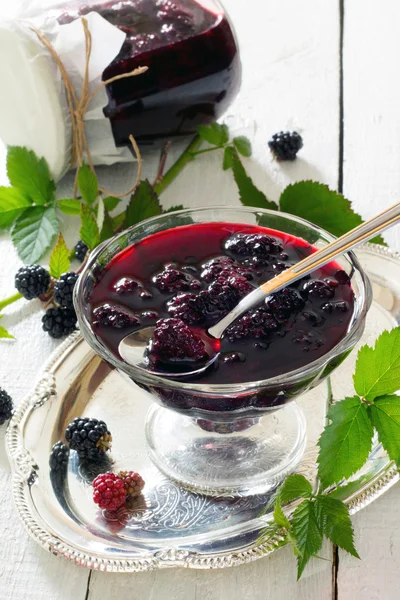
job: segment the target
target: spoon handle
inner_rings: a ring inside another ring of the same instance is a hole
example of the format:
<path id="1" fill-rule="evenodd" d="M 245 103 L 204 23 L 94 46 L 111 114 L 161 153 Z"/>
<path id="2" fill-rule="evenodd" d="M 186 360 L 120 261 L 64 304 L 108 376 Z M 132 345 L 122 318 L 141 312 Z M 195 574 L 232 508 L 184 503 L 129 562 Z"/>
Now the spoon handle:
<path id="1" fill-rule="evenodd" d="M 271 293 L 279 291 L 332 260 L 336 257 L 354 248 L 358 245 L 372 238 L 379 232 L 395 224 L 400 218 L 400 202 L 384 211 L 335 240 L 260 286 L 243 298 L 237 306 L 215 325 L 208 330 L 213 337 L 220 338 L 227 327 L 241 315 L 268 297 Z"/>

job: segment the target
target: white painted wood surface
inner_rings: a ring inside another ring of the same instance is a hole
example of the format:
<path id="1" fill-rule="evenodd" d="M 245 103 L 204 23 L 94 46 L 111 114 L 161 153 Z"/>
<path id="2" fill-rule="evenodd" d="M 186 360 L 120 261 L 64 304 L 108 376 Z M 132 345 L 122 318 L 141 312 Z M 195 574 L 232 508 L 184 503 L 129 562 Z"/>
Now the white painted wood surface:
<path id="1" fill-rule="evenodd" d="M 246 133 L 253 141 L 254 157 L 246 164 L 256 183 L 273 199 L 277 199 L 281 190 L 290 182 L 305 179 L 316 179 L 337 189 L 339 168 L 340 113 L 340 17 L 339 2 L 330 0 L 247 0 L 224 0 L 236 27 L 241 48 L 244 73 L 242 91 L 225 119 L 234 130 Z M 234 569 L 215 571 L 168 570 L 124 576 L 95 573 L 88 572 L 44 552 L 24 534 L 11 501 L 10 475 L 1 436 L 0 441 L 0 524 L 2 541 L 0 545 L 0 596 L 8 600 L 96 600 L 100 598 L 158 600 L 256 600 L 272 599 L 326 600 L 331 599 L 394 600 L 398 598 L 400 578 L 400 531 L 397 514 L 400 497 L 398 486 L 354 518 L 358 546 L 363 562 L 340 554 L 337 588 L 332 583 L 332 547 L 326 543 L 322 553 L 329 561 L 312 561 L 299 584 L 295 579 L 295 561 L 289 549 L 284 549 L 263 560 Z M 344 191 L 364 217 L 370 216 L 378 205 L 393 203 L 398 195 L 400 175 L 400 87 L 396 85 L 400 50 L 399 26 L 400 8 L 396 0 L 352 0 L 346 3 L 344 47 Z M 18 403 L 29 390 L 42 364 L 57 344 L 40 330 L 40 304 L 21 302 L 7 309 L 2 323 L 13 331 L 19 341 L 0 344 L 0 385 L 6 388 Z M 205 155 L 189 166 L 176 183 L 165 192 L 161 200 L 165 206 L 239 203 L 231 174 L 222 172 L 214 155 Z M 269 137 L 279 129 L 296 128 L 304 137 L 305 145 L 296 163 L 279 165 L 272 160 L 267 145 Z M 6 235 L 0 235 L 0 297 L 13 293 L 13 276 L 20 262 Z M 101 170 L 101 178 L 110 187 L 124 189 L 132 168 L 126 165 Z M 68 241 L 71 245 L 78 238 L 73 219 L 64 218 Z M 157 157 L 145 156 L 145 173 L 154 176 Z M 4 150 L 0 149 L 0 185 L 5 183 Z M 60 193 L 70 194 L 71 179 L 67 177 L 60 187 Z M 387 238 L 400 249 L 399 236 L 392 232 Z"/>

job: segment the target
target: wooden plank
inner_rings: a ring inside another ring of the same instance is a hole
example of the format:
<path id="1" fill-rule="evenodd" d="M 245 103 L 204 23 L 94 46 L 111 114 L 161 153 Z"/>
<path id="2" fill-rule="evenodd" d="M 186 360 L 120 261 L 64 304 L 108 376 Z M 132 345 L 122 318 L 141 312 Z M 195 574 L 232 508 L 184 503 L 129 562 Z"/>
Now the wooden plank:
<path id="1" fill-rule="evenodd" d="M 353 0 L 345 3 L 343 61 L 344 103 L 344 148 L 343 191 L 361 215 L 366 218 L 399 200 L 400 165 L 400 86 L 396 85 L 398 77 L 398 57 L 400 53 L 400 40 L 398 34 L 398 26 L 400 19 L 400 4 L 394 0 L 386 0 L 378 5 L 372 0 Z M 341 551 L 339 556 L 338 583 L 338 597 L 342 600 L 361 598 L 368 600 L 390 600 L 398 598 L 400 582 L 399 564 L 400 532 L 398 525 L 398 508 L 400 500 L 400 487 L 398 485 L 353 518 L 356 545 L 362 560 L 358 562 Z M 386 233 L 385 238 L 393 248 L 400 249 L 400 233 L 398 227 Z"/>
<path id="2" fill-rule="evenodd" d="M 339 76 L 338 69 L 339 20 L 337 4 L 326 0 L 312 0 L 302 4 L 294 0 L 273 0 L 257 4 L 256 12 L 241 0 L 224 0 L 235 25 L 241 46 L 244 72 L 242 92 L 226 118 L 232 130 L 247 134 L 253 139 L 254 157 L 245 163 L 254 180 L 271 198 L 277 200 L 282 189 L 290 182 L 312 178 L 326 183 L 336 190 L 338 173 Z M 89 599 L 96 600 L 101 595 L 110 599 L 127 600 L 134 594 L 153 600 L 254 600 L 295 598 L 299 600 L 331 600 L 331 561 L 313 561 L 300 582 L 296 582 L 295 561 L 291 550 L 287 548 L 270 557 L 242 567 L 220 571 L 171 570 L 137 574 L 134 579 L 130 576 L 110 575 L 94 572 L 91 581 Z M 189 165 L 176 183 L 163 194 L 162 201 L 165 206 L 180 204 L 191 206 L 238 203 L 238 195 L 230 173 L 222 173 L 215 155 L 205 155 Z M 289 164 L 279 164 L 272 160 L 267 142 L 273 133 L 286 128 L 296 128 L 304 137 L 305 146 L 296 162 Z M 331 559 L 331 547 L 327 544 L 322 555 Z"/>
<path id="3" fill-rule="evenodd" d="M 354 0 L 345 3 L 343 67 L 344 66 L 344 193 L 353 203 L 358 212 L 365 218 L 371 217 L 378 211 L 399 201 L 400 177 L 400 108 L 400 86 L 396 84 L 398 80 L 398 57 L 400 53 L 400 39 L 398 33 L 398 27 L 400 20 L 400 4 L 395 0 L 383 0 L 378 7 L 374 0 Z M 400 249 L 400 233 L 398 225 L 385 234 L 386 239 L 393 248 Z"/>
<path id="4" fill-rule="evenodd" d="M 271 0 L 252 6 L 239 0 L 224 0 L 237 29 L 242 51 L 244 71 L 242 92 L 226 118 L 235 133 L 244 133 L 253 139 L 254 160 L 247 161 L 248 168 L 256 183 L 273 199 L 278 199 L 281 190 L 290 182 L 312 178 L 336 188 L 338 168 L 338 82 L 338 56 L 339 24 L 337 3 L 326 0 L 309 0 L 306 4 L 293 0 Z M 331 598 L 331 562 L 313 561 L 300 582 L 295 582 L 295 561 L 289 549 L 284 549 L 269 558 L 235 569 L 211 572 L 183 570 L 170 570 L 126 576 L 92 574 L 89 598 L 107 597 L 120 599 L 138 597 L 167 600 L 214 599 L 297 598 L 301 600 L 327 600 Z M 10 476 L 6 460 L 2 453 L 0 473 L 0 489 L 2 540 L 0 547 L 1 589 L 4 598 L 12 600 L 69 600 L 73 598 L 85 598 L 88 573 L 42 551 L 23 531 L 10 498 Z M 1 384 L 12 393 L 17 404 L 29 390 L 39 369 L 57 343 L 42 333 L 40 321 L 41 312 L 39 303 L 22 301 L 6 310 L 2 325 L 12 328 L 18 339 L 17 343 L 0 345 L 0 363 L 8 367 L 1 372 Z M 238 203 L 238 195 L 230 173 L 223 173 L 215 158 L 206 155 L 190 165 L 180 178 L 162 197 L 165 207 L 181 203 L 187 206 Z M 273 133 L 287 128 L 299 130 L 306 144 L 298 160 L 291 164 L 279 164 L 272 160 L 267 143 Z M 0 251 L 2 258 L 2 294 L 12 293 L 14 274 L 20 263 L 7 237 L 1 234 Z M 111 190 L 116 182 L 122 190 L 132 175 L 132 165 L 100 169 L 99 175 Z M 76 220 L 65 217 L 67 241 L 71 244 L 77 240 Z M 146 157 L 146 173 L 154 176 L 156 159 Z M 70 177 L 63 182 L 60 192 L 70 193 Z M 331 550 L 327 544 L 323 555 L 330 558 Z M 3 172 L 0 177 L 2 184 L 5 180 Z"/>

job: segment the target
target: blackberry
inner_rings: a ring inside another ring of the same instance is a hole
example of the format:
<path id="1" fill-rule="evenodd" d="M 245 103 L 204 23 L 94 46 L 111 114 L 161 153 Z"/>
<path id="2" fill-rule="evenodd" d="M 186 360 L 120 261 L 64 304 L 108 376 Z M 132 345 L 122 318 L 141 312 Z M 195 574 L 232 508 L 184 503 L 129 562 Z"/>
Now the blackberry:
<path id="1" fill-rule="evenodd" d="M 284 132 L 282 131 L 273 135 L 271 140 L 268 143 L 269 147 L 277 160 L 280 161 L 291 161 L 295 160 L 297 153 L 303 146 L 303 141 L 301 136 L 296 132 Z"/>
<path id="2" fill-rule="evenodd" d="M 268 335 L 272 332 L 278 329 L 279 326 L 273 315 L 264 308 L 260 308 L 247 313 L 235 321 L 227 330 L 226 334 L 230 342 L 248 337 L 260 338 L 269 336 Z"/>
<path id="3" fill-rule="evenodd" d="M 338 270 L 335 274 L 335 278 L 340 285 L 350 285 L 351 281 L 351 280 L 348 274 L 343 270 Z"/>
<path id="4" fill-rule="evenodd" d="M 120 471 L 118 474 L 119 478 L 120 476 L 124 482 L 125 490 L 127 494 L 131 497 L 138 497 L 141 493 L 145 485 L 145 482 L 138 472 L 130 471 Z"/>
<path id="5" fill-rule="evenodd" d="M 157 275 L 153 277 L 153 281 L 158 289 L 162 292 L 169 293 L 183 291 L 188 291 L 192 277 L 186 273 L 175 268 L 175 265 L 167 265 L 163 271 Z"/>
<path id="6" fill-rule="evenodd" d="M 273 294 L 271 298 L 267 301 L 266 306 L 267 309 L 272 312 L 275 317 L 280 320 L 285 320 L 293 314 L 303 309 L 305 305 L 304 301 L 294 289 L 286 288 L 279 292 Z"/>
<path id="7" fill-rule="evenodd" d="M 189 293 L 180 294 L 172 299 L 167 303 L 168 311 L 171 317 L 179 319 L 189 325 L 197 324 L 201 322 L 203 318 L 200 307 L 198 298 L 195 294 Z"/>
<path id="8" fill-rule="evenodd" d="M 56 303 L 60 306 L 64 308 L 73 308 L 73 290 L 79 275 L 74 272 L 68 272 L 61 275 L 54 287 L 54 299 Z"/>
<path id="9" fill-rule="evenodd" d="M 312 351 L 318 349 L 324 345 L 324 341 L 314 333 L 300 330 L 294 334 L 291 341 L 300 344 L 303 351 L 306 352 Z"/>
<path id="10" fill-rule="evenodd" d="M 102 326 L 115 328 L 119 329 L 130 326 L 135 326 L 140 324 L 140 320 L 138 316 L 127 312 L 116 306 L 108 304 L 105 304 L 98 307 L 93 310 L 93 326 Z"/>
<path id="11" fill-rule="evenodd" d="M 321 310 L 330 314 L 334 312 L 334 311 L 346 313 L 349 309 L 349 304 L 345 301 L 340 301 L 336 302 L 327 302 L 323 304 L 322 303 Z"/>
<path id="12" fill-rule="evenodd" d="M 255 256 L 263 258 L 267 258 L 272 254 L 277 254 L 282 252 L 282 246 L 273 238 L 265 234 L 245 234 L 239 233 L 231 236 L 224 244 L 226 250 L 235 255 L 242 257 L 250 257 Z"/>
<path id="13" fill-rule="evenodd" d="M 58 308 L 48 308 L 42 318 L 42 328 L 53 338 L 60 338 L 70 334 L 76 329 L 76 324 L 77 318 L 74 309 L 56 307 Z"/>
<path id="14" fill-rule="evenodd" d="M 13 411 L 13 404 L 12 399 L 8 393 L 4 389 L 0 388 L 0 425 L 2 425 L 12 417 Z"/>
<path id="15" fill-rule="evenodd" d="M 125 503 L 126 497 L 126 493 L 123 479 L 111 472 L 107 473 L 103 473 L 97 476 L 92 483 L 93 489 L 93 501 L 100 507 L 98 508 L 114 511 L 121 507 Z"/>
<path id="16" fill-rule="evenodd" d="M 154 330 L 153 338 L 150 342 L 148 349 L 148 356 L 150 363 L 165 362 L 183 360 L 198 361 L 207 357 L 204 343 L 201 339 L 196 338 L 188 326 L 181 320 L 175 318 L 159 319 Z"/>
<path id="17" fill-rule="evenodd" d="M 51 471 L 63 471 L 67 468 L 69 455 L 69 449 L 62 441 L 58 441 L 53 447 L 49 459 L 49 464 Z"/>
<path id="18" fill-rule="evenodd" d="M 82 263 L 85 259 L 86 255 L 88 251 L 88 246 L 81 240 L 79 240 L 75 246 L 74 248 L 74 252 L 77 259 Z"/>
<path id="19" fill-rule="evenodd" d="M 302 291 L 305 295 L 309 295 L 316 298 L 326 299 L 330 299 L 334 297 L 335 293 L 335 286 L 331 285 L 329 281 L 310 279 L 304 283 L 302 287 Z M 336 287 L 338 285 L 335 280 Z"/>
<path id="20" fill-rule="evenodd" d="M 15 276 L 15 286 L 18 291 L 25 299 L 30 300 L 40 296 L 48 291 L 50 284 L 50 276 L 47 270 L 39 265 L 25 265 L 18 270 Z"/>
<path id="21" fill-rule="evenodd" d="M 111 448 L 112 436 L 104 421 L 100 421 L 94 418 L 81 418 L 77 417 L 67 427 L 65 433 L 65 437 L 71 449 L 76 450 L 80 458 L 87 458 L 91 460 L 98 460 L 103 457 L 105 453 Z"/>
<path id="22" fill-rule="evenodd" d="M 119 294 L 129 293 L 139 288 L 142 288 L 141 284 L 136 280 L 129 277 L 124 277 L 119 279 L 113 287 L 115 291 Z"/>

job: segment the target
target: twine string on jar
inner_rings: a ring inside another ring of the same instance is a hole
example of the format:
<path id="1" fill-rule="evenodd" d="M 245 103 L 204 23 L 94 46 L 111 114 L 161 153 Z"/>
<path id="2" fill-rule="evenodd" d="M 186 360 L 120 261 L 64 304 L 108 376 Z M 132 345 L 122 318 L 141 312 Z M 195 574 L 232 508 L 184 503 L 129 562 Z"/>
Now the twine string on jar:
<path id="1" fill-rule="evenodd" d="M 83 26 L 85 38 L 85 67 L 80 96 L 78 97 L 65 66 L 49 40 L 40 30 L 33 28 L 39 39 L 48 50 L 54 59 L 59 69 L 65 87 L 72 128 L 72 146 L 70 166 L 77 166 L 74 181 L 74 197 L 77 197 L 79 170 L 83 163 L 83 154 L 86 154 L 88 165 L 92 172 L 96 174 L 88 144 L 85 128 L 85 116 L 90 103 L 98 92 L 109 84 L 121 79 L 141 75 L 147 71 L 149 67 L 139 67 L 128 73 L 119 74 L 101 83 L 89 94 L 89 65 L 92 48 L 92 39 L 87 20 L 82 16 L 81 21 Z M 137 173 L 134 185 L 127 191 L 121 194 L 115 194 L 99 186 L 99 192 L 119 198 L 134 192 L 141 180 L 142 166 L 142 158 L 137 143 L 131 134 L 129 138 L 137 159 Z"/>

